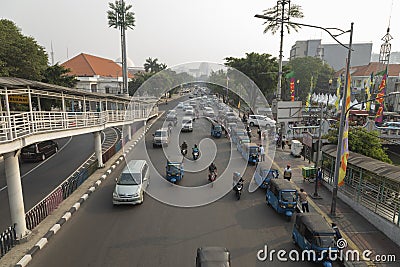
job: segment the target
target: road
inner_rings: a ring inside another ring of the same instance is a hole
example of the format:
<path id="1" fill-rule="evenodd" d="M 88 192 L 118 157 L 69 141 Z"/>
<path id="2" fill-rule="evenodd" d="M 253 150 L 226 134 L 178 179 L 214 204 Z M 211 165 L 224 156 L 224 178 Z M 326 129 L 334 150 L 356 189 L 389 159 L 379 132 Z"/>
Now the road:
<path id="1" fill-rule="evenodd" d="M 116 174 L 124 167 L 120 164 L 80 209 L 52 239 L 48 245 L 33 258 L 29 266 L 33 267 L 56 266 L 194 266 L 196 248 L 203 246 L 225 246 L 231 251 L 232 266 L 317 266 L 307 262 L 280 262 L 276 259 L 263 262 L 257 260 L 257 252 L 267 244 L 269 250 L 282 248 L 288 252 L 296 247 L 291 243 L 291 233 L 293 222 L 288 222 L 265 204 L 265 192 L 258 190 L 252 194 L 244 192 L 240 201 L 236 201 L 232 190 L 212 204 L 189 208 L 183 208 L 165 204 L 146 194 L 143 205 L 115 207 L 111 203 Z M 153 149 L 151 145 L 152 133 L 162 125 L 159 119 L 145 137 L 145 141 L 137 145 L 130 154 L 129 158 L 142 159 L 147 152 L 152 164 L 149 192 L 152 194 L 160 189 L 169 190 L 170 194 L 181 192 L 171 185 L 167 188 L 162 182 L 157 180 L 156 169 L 163 175 L 165 168 L 166 157 L 162 149 Z M 227 159 L 232 154 L 235 161 L 236 150 L 229 154 L 227 139 L 223 138 L 211 142 L 203 141 L 202 156 L 197 163 L 201 165 L 211 160 L 203 153 L 212 153 L 214 145 L 219 149 L 214 161 L 221 173 L 228 164 Z M 217 190 L 218 186 L 206 185 L 207 170 L 187 171 L 180 185 L 188 187 L 200 186 L 203 191 Z M 210 126 L 205 119 L 196 120 L 195 129 L 192 133 L 181 133 L 179 143 L 184 138 L 190 145 L 209 135 Z M 255 167 L 249 165 L 244 176 L 248 184 Z M 165 151 L 168 157 L 173 149 L 179 150 L 171 144 Z M 194 163 L 185 158 L 184 163 L 189 169 Z"/>
<path id="2" fill-rule="evenodd" d="M 25 212 L 34 206 L 77 169 L 94 151 L 94 141 L 93 134 L 86 134 L 57 140 L 60 149 L 59 152 L 42 162 L 20 164 L 20 169 L 25 207 Z M 4 170 L 4 163 L 2 162 L 0 178 L 0 192 L 0 230 L 6 229 L 11 223 L 8 195 L 6 187 L 6 182 Z"/>

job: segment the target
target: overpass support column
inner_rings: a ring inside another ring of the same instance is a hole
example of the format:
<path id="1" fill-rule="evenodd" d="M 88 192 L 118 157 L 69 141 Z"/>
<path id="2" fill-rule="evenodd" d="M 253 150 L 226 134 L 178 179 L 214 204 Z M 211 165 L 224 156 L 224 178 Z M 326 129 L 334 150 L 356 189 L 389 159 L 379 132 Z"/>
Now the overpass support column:
<path id="1" fill-rule="evenodd" d="M 128 126 L 128 140 L 130 141 L 132 138 L 132 126 L 130 123 Z"/>
<path id="2" fill-rule="evenodd" d="M 19 163 L 18 158 L 18 151 L 15 151 L 4 154 L 4 158 L 5 172 L 8 190 L 8 194 L 12 224 L 15 224 L 15 227 L 17 239 L 22 240 L 26 239 L 30 233 L 26 226 L 24 205 L 22 187 L 20 175 Z"/>
<path id="3" fill-rule="evenodd" d="M 95 154 L 98 161 L 98 168 L 100 168 L 104 167 L 103 161 L 102 158 L 102 152 L 101 135 L 101 131 L 97 131 L 99 132 L 94 132 L 95 151 Z"/>

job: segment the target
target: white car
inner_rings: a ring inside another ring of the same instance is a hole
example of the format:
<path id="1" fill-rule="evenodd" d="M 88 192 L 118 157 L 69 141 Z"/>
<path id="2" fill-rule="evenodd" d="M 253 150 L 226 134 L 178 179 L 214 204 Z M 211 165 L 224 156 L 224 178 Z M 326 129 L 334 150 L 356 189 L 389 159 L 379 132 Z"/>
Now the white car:
<path id="1" fill-rule="evenodd" d="M 266 116 L 260 115 L 250 115 L 248 121 L 248 122 L 250 126 L 254 126 L 267 127 L 265 126 L 274 127 L 275 125 L 275 121 L 271 119 Z"/>
<path id="2" fill-rule="evenodd" d="M 179 102 L 179 104 L 177 106 L 178 109 L 182 109 L 184 106 L 183 102 Z"/>

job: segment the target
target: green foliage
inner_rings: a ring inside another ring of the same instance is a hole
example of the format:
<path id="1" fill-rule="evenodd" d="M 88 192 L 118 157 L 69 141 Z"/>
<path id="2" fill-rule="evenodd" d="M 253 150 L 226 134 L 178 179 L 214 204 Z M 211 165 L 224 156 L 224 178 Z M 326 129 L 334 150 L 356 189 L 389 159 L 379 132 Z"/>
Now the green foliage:
<path id="1" fill-rule="evenodd" d="M 299 80 L 299 84 L 296 83 L 295 86 L 298 86 L 299 90 L 296 89 L 297 96 L 304 102 L 310 90 L 311 75 L 313 78 L 313 92 L 327 92 L 327 89 L 329 89 L 329 80 L 333 77 L 334 71 L 332 67 L 322 61 L 321 59 L 313 57 L 304 57 L 300 58 L 296 58 L 290 61 L 288 65 L 294 71 L 296 80 Z"/>
<path id="2" fill-rule="evenodd" d="M 225 58 L 227 66 L 234 68 L 245 74 L 247 76 L 255 83 L 269 101 L 273 99 L 276 89 L 278 73 L 278 64 L 277 59 L 269 54 L 260 54 L 252 52 L 253 53 L 246 53 L 246 58 L 239 58 L 229 57 Z M 283 70 L 286 71 L 286 68 Z"/>
<path id="3" fill-rule="evenodd" d="M 0 74 L 1 76 L 22 78 L 39 81 L 43 79 L 43 73 L 47 67 L 48 57 L 43 47 L 37 44 L 37 42 L 31 37 L 24 36 L 14 22 L 4 19 L 0 19 Z"/>
<path id="4" fill-rule="evenodd" d="M 386 153 L 386 150 L 382 147 L 382 143 L 379 137 L 378 132 L 368 132 L 365 128 L 361 127 L 350 127 L 349 132 L 349 150 L 384 162 L 392 164 L 392 162 Z M 338 138 L 338 128 L 335 128 L 329 132 L 330 133 L 322 138 L 328 139 L 328 141 L 332 143 L 337 144 Z"/>
<path id="5" fill-rule="evenodd" d="M 66 69 L 65 67 L 61 66 L 57 63 L 57 64 L 48 67 L 44 72 L 44 77 L 42 80 L 42 82 L 58 85 L 71 88 L 75 86 L 77 82 L 76 78 L 77 77 L 68 75 L 70 71 L 70 69 Z"/>
<path id="6" fill-rule="evenodd" d="M 158 63 L 158 58 L 153 59 L 150 57 L 149 57 L 144 64 L 144 68 L 146 72 L 151 72 L 155 73 L 165 69 L 167 68 L 167 65 L 163 63 Z"/>
<path id="7" fill-rule="evenodd" d="M 156 73 L 142 72 L 138 72 L 140 73 L 136 73 L 134 78 L 132 80 L 128 85 L 128 92 L 130 96 L 133 96 L 134 94 L 141 85 L 152 76 Z"/>
<path id="8" fill-rule="evenodd" d="M 132 7 L 132 5 L 127 5 L 126 6 L 125 1 L 120 1 L 116 0 L 115 3 L 109 3 L 110 10 L 108 11 L 107 12 L 108 23 L 109 27 L 123 29 L 127 30 L 127 28 L 133 29 L 135 25 L 135 20 L 134 13 L 129 11 Z"/>
<path id="9" fill-rule="evenodd" d="M 280 29 L 281 25 L 282 24 L 275 20 L 283 18 L 282 17 L 282 13 L 284 13 L 284 17 L 287 18 L 287 17 L 294 18 L 303 18 L 304 16 L 301 6 L 294 4 L 290 5 L 290 9 L 288 12 L 288 5 L 286 5 L 285 10 L 282 9 L 282 5 L 280 4 L 266 10 L 264 10 L 264 15 L 273 19 L 268 20 L 262 24 L 267 26 L 264 30 L 264 34 L 270 31 L 273 35 L 274 34 Z M 289 34 L 291 29 L 295 30 L 297 32 L 299 28 L 302 28 L 298 25 L 290 24 L 284 24 L 284 27 Z"/>

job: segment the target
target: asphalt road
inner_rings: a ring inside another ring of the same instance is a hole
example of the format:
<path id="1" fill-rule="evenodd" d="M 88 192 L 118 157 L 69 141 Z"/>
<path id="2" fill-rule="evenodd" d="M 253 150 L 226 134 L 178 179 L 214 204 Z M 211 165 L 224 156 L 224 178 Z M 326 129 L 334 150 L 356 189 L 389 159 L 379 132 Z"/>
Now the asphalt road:
<path id="1" fill-rule="evenodd" d="M 34 206 L 77 169 L 94 151 L 94 141 L 93 134 L 85 134 L 57 140 L 60 149 L 59 152 L 42 162 L 20 164 L 20 169 L 25 207 L 25 213 Z M 11 223 L 8 195 L 6 187 L 6 182 L 4 170 L 4 166 L 0 166 L 1 171 L 0 178 L 0 192 L 0 231 L 6 229 Z"/>
<path id="2" fill-rule="evenodd" d="M 202 246 L 222 246 L 230 249 L 233 266 L 317 266 L 307 262 L 280 262 L 276 258 L 262 262 L 257 259 L 257 252 L 267 244 L 269 251 L 283 249 L 288 252 L 296 247 L 291 243 L 291 233 L 293 222 L 289 222 L 265 204 L 265 192 L 258 190 L 253 193 L 244 192 L 240 201 L 236 200 L 232 191 L 213 203 L 191 208 L 183 208 L 165 204 L 146 194 L 143 205 L 115 207 L 111 204 L 116 174 L 122 170 L 123 165 L 119 165 L 116 170 L 101 185 L 79 210 L 62 228 L 45 248 L 34 257 L 29 266 L 33 267 L 56 266 L 194 266 L 196 249 Z M 170 194 L 180 194 L 179 188 L 158 180 L 157 170 L 163 176 L 166 159 L 179 149 L 170 144 L 166 150 L 151 148 L 151 134 L 163 123 L 159 120 L 148 133 L 145 140 L 135 147 L 128 158 L 142 159 L 148 154 L 154 167 L 151 167 L 150 194 L 159 190 L 169 190 Z M 185 168 L 195 168 L 193 164 L 202 165 L 213 160 L 204 155 L 212 155 L 215 147 L 219 150 L 214 160 L 220 172 L 232 173 L 226 159 L 230 157 L 239 164 L 236 150 L 229 154 L 227 139 L 223 138 L 218 140 L 206 141 L 200 146 L 202 157 L 196 163 L 184 158 Z M 220 189 L 218 183 L 212 188 L 206 181 L 206 170 L 186 171 L 180 186 L 185 188 L 199 186 L 203 192 Z M 196 120 L 196 129 L 191 133 L 181 134 L 179 138 L 184 138 L 190 145 L 209 135 L 210 126 L 206 120 Z M 244 176 L 248 184 L 255 167 L 249 165 Z"/>

